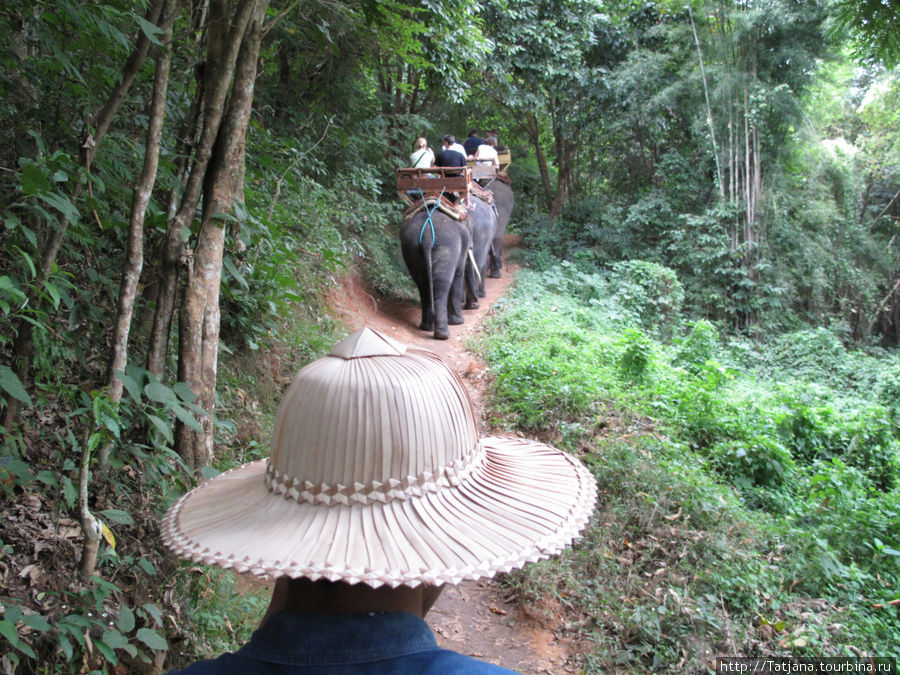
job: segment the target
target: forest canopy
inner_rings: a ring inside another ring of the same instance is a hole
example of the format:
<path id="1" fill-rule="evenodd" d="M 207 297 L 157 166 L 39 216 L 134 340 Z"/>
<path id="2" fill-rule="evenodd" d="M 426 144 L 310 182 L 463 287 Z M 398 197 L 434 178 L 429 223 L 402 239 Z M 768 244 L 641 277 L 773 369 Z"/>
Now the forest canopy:
<path id="1" fill-rule="evenodd" d="M 712 342 L 790 351 L 785 335 L 836 359 L 857 353 L 889 363 L 900 340 L 900 84 L 897 4 L 888 0 L 764 0 L 734 1 L 466 0 L 114 0 L 15 0 L 0 7 L 0 427 L 0 498 L 13 516 L 0 533 L 0 551 L 11 580 L 0 654 L 5 670 L 71 672 L 139 663 L 159 667 L 172 639 L 216 633 L 215 607 L 180 631 L 164 618 L 203 604 L 159 546 L 157 522 L 165 507 L 203 476 L 265 454 L 261 430 L 286 379 L 343 331 L 327 313 L 325 294 L 347 270 L 359 270 L 373 294 L 411 298 L 395 237 L 402 214 L 393 179 L 421 135 L 435 148 L 446 133 L 495 130 L 514 158 L 509 170 L 517 201 L 512 227 L 526 241 L 528 267 L 550 275 L 534 286 L 550 290 L 561 273 L 601 286 L 617 278 L 644 306 L 629 325 L 623 349 L 645 365 L 655 362 L 653 339 L 668 349 L 703 325 Z M 841 436 L 804 392 L 791 402 L 847 445 L 876 437 L 880 460 L 894 468 L 898 431 L 896 410 L 873 408 L 874 427 Z M 866 484 L 851 467 L 840 475 L 892 495 L 894 477 Z M 740 448 L 688 441 L 691 453 L 715 446 L 718 459 Z M 889 377 L 867 360 L 871 380 L 887 391 Z M 768 447 L 729 428 L 729 439 L 751 448 Z M 875 556 L 895 556 L 900 543 L 885 540 Z M 192 648 L 185 658 L 221 647 L 213 640 Z M 151 577 L 166 580 L 157 591 L 139 591 Z M 116 617 L 114 627 L 95 620 L 97 610 Z"/>

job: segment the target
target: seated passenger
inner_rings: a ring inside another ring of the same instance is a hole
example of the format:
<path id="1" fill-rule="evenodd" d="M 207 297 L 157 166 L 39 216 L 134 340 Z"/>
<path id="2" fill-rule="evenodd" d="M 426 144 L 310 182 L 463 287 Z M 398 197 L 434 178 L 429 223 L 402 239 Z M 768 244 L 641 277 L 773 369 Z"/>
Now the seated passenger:
<path id="1" fill-rule="evenodd" d="M 434 167 L 458 167 L 464 171 L 467 166 L 467 160 L 464 151 L 457 150 L 454 145 L 458 146 L 453 135 L 448 134 L 444 137 L 443 150 L 439 152 L 435 160 Z M 454 192 L 447 195 L 450 202 L 455 203 L 459 198 L 459 193 Z"/>
<path id="2" fill-rule="evenodd" d="M 449 134 L 444 136 L 443 149 L 438 154 L 435 159 L 434 166 L 439 167 L 467 167 L 467 161 L 464 149 L 457 143 L 453 135 Z"/>
<path id="3" fill-rule="evenodd" d="M 475 129 L 469 132 L 468 138 L 464 142 L 463 147 L 464 145 L 465 154 L 470 157 L 474 156 L 479 146 L 484 144 L 484 140 L 478 136 L 478 133 Z"/>
<path id="4" fill-rule="evenodd" d="M 416 142 L 416 149 L 410 156 L 411 167 L 416 168 L 428 168 L 433 166 L 435 157 L 433 152 L 427 145 L 427 140 L 424 138 L 418 138 Z"/>
<path id="5" fill-rule="evenodd" d="M 499 170 L 499 161 L 496 146 L 497 142 L 496 138 L 489 137 L 477 150 L 474 157 L 476 164 L 483 165 L 492 165 Z"/>

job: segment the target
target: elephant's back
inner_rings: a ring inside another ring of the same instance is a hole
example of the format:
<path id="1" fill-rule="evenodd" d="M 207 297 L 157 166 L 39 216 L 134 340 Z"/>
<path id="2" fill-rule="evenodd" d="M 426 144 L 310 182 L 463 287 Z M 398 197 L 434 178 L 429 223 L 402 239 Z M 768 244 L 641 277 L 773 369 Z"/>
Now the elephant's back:
<path id="1" fill-rule="evenodd" d="M 416 246 L 420 244 L 449 243 L 450 240 L 459 240 L 466 231 L 464 224 L 439 210 L 435 210 L 430 215 L 423 211 L 417 213 L 406 219 L 401 227 L 400 234 L 401 243 L 405 246 Z"/>

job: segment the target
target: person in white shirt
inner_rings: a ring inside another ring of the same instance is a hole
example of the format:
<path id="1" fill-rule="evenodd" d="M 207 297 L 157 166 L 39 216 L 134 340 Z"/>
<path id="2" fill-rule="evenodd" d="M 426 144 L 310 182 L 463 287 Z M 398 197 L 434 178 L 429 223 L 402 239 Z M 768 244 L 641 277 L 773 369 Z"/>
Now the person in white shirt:
<path id="1" fill-rule="evenodd" d="M 499 163 L 498 154 L 496 148 L 496 139 L 492 137 L 485 140 L 485 143 L 479 146 L 474 157 L 476 163 L 487 165 L 491 164 L 499 169 Z"/>
<path id="2" fill-rule="evenodd" d="M 418 138 L 416 142 L 416 149 L 410 156 L 411 167 L 416 168 L 428 168 L 432 166 L 435 158 L 432 150 L 427 145 L 427 140 L 424 138 Z"/>

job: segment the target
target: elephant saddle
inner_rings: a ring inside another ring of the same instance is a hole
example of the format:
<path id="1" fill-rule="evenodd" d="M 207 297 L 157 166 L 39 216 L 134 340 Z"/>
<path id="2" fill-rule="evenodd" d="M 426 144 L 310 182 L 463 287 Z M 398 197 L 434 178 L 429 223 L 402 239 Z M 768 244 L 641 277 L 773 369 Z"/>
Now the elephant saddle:
<path id="1" fill-rule="evenodd" d="M 476 182 L 471 182 L 469 189 L 470 193 L 488 204 L 493 204 L 493 193 L 486 189 Z"/>
<path id="2" fill-rule="evenodd" d="M 397 193 L 409 206 L 404 213 L 405 219 L 424 209 L 431 211 L 438 209 L 457 220 L 465 220 L 469 204 L 469 195 L 472 184 L 471 171 L 468 167 L 432 167 L 428 168 L 407 168 L 397 169 Z"/>
<path id="3" fill-rule="evenodd" d="M 406 220 L 422 210 L 427 210 L 429 213 L 435 210 L 439 210 L 455 220 L 461 221 L 466 219 L 468 210 L 468 206 L 465 200 L 460 200 L 453 202 L 446 196 L 442 196 L 436 197 L 423 197 L 411 202 L 407 209 L 404 211 L 403 218 Z"/>

